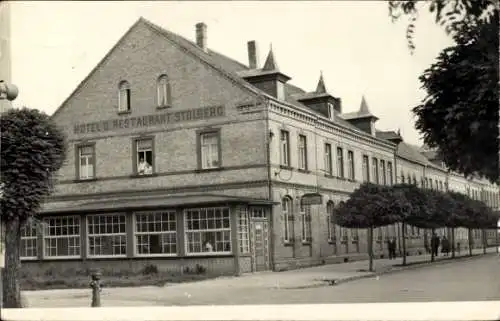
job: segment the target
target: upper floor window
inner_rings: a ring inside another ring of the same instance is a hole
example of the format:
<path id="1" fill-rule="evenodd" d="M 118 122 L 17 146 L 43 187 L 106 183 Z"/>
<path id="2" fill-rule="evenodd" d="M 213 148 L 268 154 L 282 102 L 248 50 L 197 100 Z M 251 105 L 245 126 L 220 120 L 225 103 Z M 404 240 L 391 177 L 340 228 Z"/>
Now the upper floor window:
<path id="1" fill-rule="evenodd" d="M 376 184 L 379 184 L 379 174 L 378 163 L 378 159 L 374 157 L 373 159 L 372 157 L 372 175 Z"/>
<path id="2" fill-rule="evenodd" d="M 337 150 L 337 176 L 343 178 L 345 177 L 344 170 L 344 164 L 343 153 L 343 149 L 340 147 L 338 147 Z"/>
<path id="3" fill-rule="evenodd" d="M 168 77 L 165 73 L 158 78 L 157 83 L 157 103 L 158 107 L 166 107 L 170 105 L 170 97 L 171 99 L 170 90 L 170 86 Z"/>
<path id="4" fill-rule="evenodd" d="M 327 104 L 328 108 L 328 117 L 330 120 L 334 120 L 334 107 L 332 103 L 329 103 Z"/>
<path id="5" fill-rule="evenodd" d="M 131 93 L 130 84 L 126 81 L 121 81 L 119 85 L 119 92 L 118 111 L 121 112 L 127 112 L 131 110 Z"/>
<path id="6" fill-rule="evenodd" d="M 387 162 L 387 175 L 389 180 L 388 181 L 391 186 L 393 183 L 393 173 L 392 162 Z"/>
<path id="7" fill-rule="evenodd" d="M 78 146 L 77 149 L 78 160 L 77 171 L 77 175 L 78 179 L 91 179 L 95 177 L 95 145 L 87 145 L 83 146 Z"/>
<path id="8" fill-rule="evenodd" d="M 355 170 L 354 159 L 354 155 L 353 151 L 348 151 L 348 155 L 347 153 L 348 159 L 348 177 L 350 180 L 354 180 L 355 178 Z"/>
<path id="9" fill-rule="evenodd" d="M 153 174 L 154 161 L 154 157 L 153 138 L 146 138 L 142 139 L 135 139 L 135 146 L 136 154 L 133 161 L 137 164 L 136 174 L 141 175 L 149 175 Z"/>
<path id="10" fill-rule="evenodd" d="M 280 149 L 281 165 L 286 166 L 290 166 L 290 153 L 289 136 L 289 132 L 284 130 L 281 130 L 280 137 Z"/>
<path id="11" fill-rule="evenodd" d="M 298 143 L 299 163 L 299 169 L 307 170 L 307 140 L 305 135 L 299 135 L 298 138 Z"/>
<path id="12" fill-rule="evenodd" d="M 325 171 L 328 175 L 332 175 L 332 153 L 331 144 L 327 143 L 325 143 L 325 154 L 324 152 L 325 158 Z"/>
<path id="13" fill-rule="evenodd" d="M 369 182 L 370 178 L 369 159 L 370 158 L 366 155 L 363 155 L 362 160 L 362 168 L 363 182 Z"/>
<path id="14" fill-rule="evenodd" d="M 385 185 L 387 184 L 386 169 L 386 165 L 384 160 L 380 160 L 380 166 L 381 184 Z"/>
<path id="15" fill-rule="evenodd" d="M 216 168 L 220 167 L 220 155 L 221 151 L 220 140 L 220 131 L 209 132 L 201 133 L 199 139 L 200 143 L 200 169 L 207 169 Z"/>

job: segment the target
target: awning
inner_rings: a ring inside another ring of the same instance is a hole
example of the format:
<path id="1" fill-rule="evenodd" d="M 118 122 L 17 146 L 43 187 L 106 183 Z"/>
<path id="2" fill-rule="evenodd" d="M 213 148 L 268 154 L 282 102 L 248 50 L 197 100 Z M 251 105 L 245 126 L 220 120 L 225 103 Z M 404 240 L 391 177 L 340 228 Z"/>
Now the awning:
<path id="1" fill-rule="evenodd" d="M 224 195 L 208 194 L 199 194 L 195 195 L 182 195 L 125 197 L 121 198 L 117 197 L 108 199 L 98 200 L 86 200 L 68 201 L 48 202 L 43 204 L 39 214 L 76 213 L 103 212 L 112 212 L 130 210 L 149 210 L 163 208 L 171 208 L 214 205 L 234 205 L 238 204 L 251 205 L 265 205 L 269 206 L 277 203 L 269 200 L 248 198 Z"/>

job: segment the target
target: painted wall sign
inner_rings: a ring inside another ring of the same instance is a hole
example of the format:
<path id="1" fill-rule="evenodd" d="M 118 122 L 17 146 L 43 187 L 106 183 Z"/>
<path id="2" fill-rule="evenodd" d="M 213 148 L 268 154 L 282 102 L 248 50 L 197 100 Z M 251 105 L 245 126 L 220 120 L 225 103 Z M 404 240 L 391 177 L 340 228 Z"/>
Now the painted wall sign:
<path id="1" fill-rule="evenodd" d="M 322 204 L 322 195 L 318 193 L 307 193 L 309 194 L 304 194 L 301 198 L 301 204 L 304 205 L 318 205 Z"/>
<path id="2" fill-rule="evenodd" d="M 225 116 L 225 106 L 209 106 L 211 107 L 206 107 L 172 112 L 153 114 L 143 116 L 118 118 L 109 120 L 87 123 L 75 124 L 73 127 L 73 133 L 77 135 L 91 133 L 95 133 L 113 131 L 125 129 L 129 129 L 159 126 L 167 124 L 207 119 Z"/>

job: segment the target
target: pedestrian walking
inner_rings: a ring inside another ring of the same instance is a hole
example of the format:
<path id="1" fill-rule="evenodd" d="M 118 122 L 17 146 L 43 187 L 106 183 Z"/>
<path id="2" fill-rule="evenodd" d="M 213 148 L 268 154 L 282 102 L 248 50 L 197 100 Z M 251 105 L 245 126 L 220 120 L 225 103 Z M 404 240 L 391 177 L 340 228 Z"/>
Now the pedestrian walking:
<path id="1" fill-rule="evenodd" d="M 444 255 L 444 256 L 448 256 L 448 255 L 450 251 L 450 243 L 446 236 L 443 236 L 443 238 L 441 242 L 441 250 Z"/>
<path id="2" fill-rule="evenodd" d="M 439 236 L 435 235 L 437 234 L 435 233 L 434 232 L 431 238 L 431 247 L 432 253 L 436 258 L 438 255 L 438 251 L 440 243 L 440 239 Z"/>
<path id="3" fill-rule="evenodd" d="M 389 259 L 395 259 L 396 257 L 396 239 L 397 238 L 393 237 L 388 240 L 388 245 Z"/>

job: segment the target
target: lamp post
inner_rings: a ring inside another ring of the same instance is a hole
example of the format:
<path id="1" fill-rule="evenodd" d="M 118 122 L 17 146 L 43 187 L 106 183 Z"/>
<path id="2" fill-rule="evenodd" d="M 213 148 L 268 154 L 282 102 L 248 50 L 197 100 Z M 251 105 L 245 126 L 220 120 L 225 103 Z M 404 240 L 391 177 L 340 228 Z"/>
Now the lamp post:
<path id="1" fill-rule="evenodd" d="M 3 276 L 2 269 L 4 268 L 5 256 L 5 234 L 4 223 L 0 221 L 0 309 L 3 305 Z M 17 86 L 10 83 L 5 82 L 4 80 L 0 80 L 0 100 L 5 100 L 12 101 L 17 98 L 19 92 Z M 1 175 L 0 178 L 0 199 L 4 198 L 4 189 L 5 183 L 1 181 Z"/>

